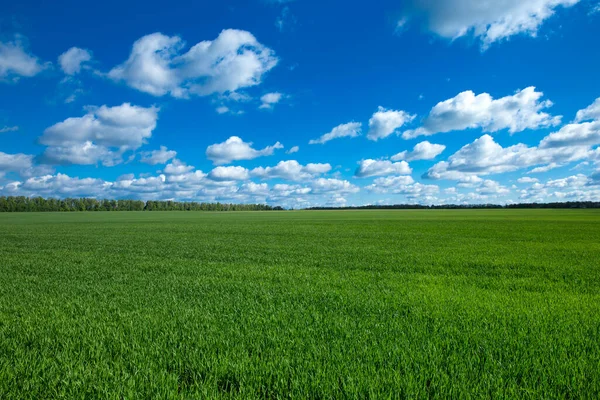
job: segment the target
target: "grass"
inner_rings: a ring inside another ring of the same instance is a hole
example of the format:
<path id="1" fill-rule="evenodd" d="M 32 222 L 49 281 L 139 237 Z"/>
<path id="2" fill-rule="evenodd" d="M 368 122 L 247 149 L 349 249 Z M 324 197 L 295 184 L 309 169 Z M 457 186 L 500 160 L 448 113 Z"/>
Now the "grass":
<path id="1" fill-rule="evenodd" d="M 424 211 L 319 211 L 235 213 L 172 212 L 0 214 L 0 399 L 83 398 L 134 399 L 151 398 L 600 398 L 600 212 L 596 210 L 428 210 Z"/>

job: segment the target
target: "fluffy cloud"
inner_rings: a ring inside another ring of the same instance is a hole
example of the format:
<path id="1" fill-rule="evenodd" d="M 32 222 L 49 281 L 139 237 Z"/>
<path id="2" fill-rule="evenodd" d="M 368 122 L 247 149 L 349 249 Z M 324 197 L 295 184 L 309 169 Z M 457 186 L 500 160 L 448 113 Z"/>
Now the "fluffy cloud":
<path id="1" fill-rule="evenodd" d="M 355 193 L 359 191 L 360 189 L 346 180 L 332 179 L 320 178 L 313 181 L 311 185 L 311 192 L 317 194 L 331 193 L 334 192 L 338 194 L 344 194 Z"/>
<path id="2" fill-rule="evenodd" d="M 600 200 L 600 191 L 597 187 L 600 181 L 594 181 L 594 173 L 589 178 L 583 174 L 578 174 L 568 177 L 549 180 L 545 183 L 536 182 L 528 188 L 521 190 L 519 198 L 523 201 L 537 202 L 560 201 L 596 201 Z"/>
<path id="3" fill-rule="evenodd" d="M 73 47 L 68 50 L 59 56 L 58 60 L 62 70 L 65 74 L 70 75 L 75 75 L 81 71 L 82 64 L 91 60 L 92 57 L 90 52 L 87 50 L 75 47 Z"/>
<path id="4" fill-rule="evenodd" d="M 362 178 L 377 176 L 394 175 L 407 175 L 412 173 L 412 170 L 406 161 L 394 162 L 386 160 L 379 160 L 367 159 L 359 162 L 359 166 L 355 172 L 355 176 Z"/>
<path id="5" fill-rule="evenodd" d="M 14 41 L 4 42 L 0 42 L 0 81 L 6 78 L 16 76 L 31 77 L 36 75 L 48 66 L 45 64 L 41 64 L 37 57 L 26 51 L 23 41 L 21 36 L 16 36 Z"/>
<path id="6" fill-rule="evenodd" d="M 477 95 L 471 91 L 465 91 L 450 99 L 441 102 L 434 106 L 419 128 L 403 132 L 403 138 L 410 139 L 423 135 L 428 136 L 444 132 L 481 128 L 485 132 L 493 132 L 508 129 L 511 134 L 528 129 L 534 129 L 558 125 L 561 120 L 561 116 L 552 116 L 540 110 L 553 106 L 550 100 L 540 101 L 543 92 L 536 92 L 534 87 L 530 87 L 517 91 L 514 95 L 495 99 L 488 93 L 484 93 Z"/>
<path id="7" fill-rule="evenodd" d="M 591 122 L 587 122 L 568 124 L 562 127 L 559 131 L 552 133 L 543 139 L 540 143 L 541 148 L 567 147 L 570 146 L 586 146 L 600 144 L 600 121 L 595 121 Z"/>
<path id="8" fill-rule="evenodd" d="M 575 122 L 578 122 L 590 120 L 600 120 L 600 96 L 592 104 L 586 108 L 577 112 Z"/>
<path id="9" fill-rule="evenodd" d="M 34 196 L 53 197 L 57 196 L 62 197 L 102 197 L 111 184 L 100 179 L 90 178 L 78 179 L 80 178 L 72 178 L 64 174 L 59 174 L 55 175 L 46 175 L 30 178 L 22 182 L 15 182 L 8 188 L 5 187 L 5 193 L 17 195 Z"/>
<path id="10" fill-rule="evenodd" d="M 535 183 L 540 181 L 536 178 L 526 177 L 522 177 L 518 179 L 517 182 L 522 184 Z"/>
<path id="11" fill-rule="evenodd" d="M 399 128 L 411 121 L 416 117 L 404 111 L 396 110 L 388 110 L 380 106 L 377 111 L 372 116 L 369 121 L 369 130 L 367 135 L 367 139 L 375 141 L 385 138 L 394 133 Z"/>
<path id="12" fill-rule="evenodd" d="M 227 164 L 233 161 L 240 160 L 249 160 L 264 156 L 268 156 L 273 154 L 275 150 L 283 148 L 282 144 L 278 142 L 271 146 L 268 146 L 260 150 L 253 149 L 251 142 L 245 142 L 240 138 L 236 136 L 233 136 L 228 139 L 225 142 L 211 145 L 206 149 L 206 156 L 216 165 L 223 164 Z"/>
<path id="13" fill-rule="evenodd" d="M 8 154 L 0 151 L 0 177 L 2 177 L 5 173 L 10 172 L 19 172 L 27 170 L 33 166 L 33 156 L 20 153 L 18 154 Z"/>
<path id="14" fill-rule="evenodd" d="M 46 129 L 40 139 L 40 143 L 50 147 L 44 153 L 43 158 L 45 162 L 53 164 L 93 164 L 100 162 L 106 165 L 113 165 L 119 161 L 123 152 L 139 148 L 151 135 L 156 126 L 159 108 L 153 107 L 145 108 L 125 103 L 119 106 L 111 107 L 104 105 L 100 107 L 87 107 L 87 114 L 82 117 L 69 118 Z"/>
<path id="15" fill-rule="evenodd" d="M 471 176 L 495 174 L 518 170 L 526 167 L 556 163 L 565 163 L 579 160 L 590 156 L 591 150 L 585 146 L 548 148 L 536 147 L 529 147 L 523 144 L 518 144 L 504 148 L 493 140 L 491 136 L 486 134 L 477 139 L 472 143 L 466 145 L 446 160 L 436 164 L 425 174 L 425 178 L 439 179 L 464 180 Z"/>
<path id="16" fill-rule="evenodd" d="M 275 104 L 279 103 L 283 96 L 282 94 L 277 92 L 272 92 L 274 93 L 268 93 L 262 96 L 261 99 L 262 104 L 258 107 L 261 109 L 272 109 Z"/>
<path id="17" fill-rule="evenodd" d="M 472 35 L 480 40 L 483 50 L 492 44 L 518 34 L 524 34 L 535 37 L 542 23 L 552 16 L 559 7 L 569 7 L 579 2 L 579 0 L 506 0 L 501 2 L 493 0 L 449 0 L 445 1 L 425 0 L 409 0 L 409 16 L 419 15 L 423 16 L 429 29 L 440 36 L 451 39 Z"/>
<path id="18" fill-rule="evenodd" d="M 297 153 L 299 150 L 299 146 L 295 146 L 291 147 L 287 152 L 286 150 L 286 154 L 290 154 Z"/>
<path id="19" fill-rule="evenodd" d="M 419 160 L 429 160 L 433 159 L 444 151 L 446 147 L 445 145 L 437 144 L 433 144 L 427 141 L 423 141 L 414 146 L 413 151 L 404 151 L 397 154 L 391 157 L 391 161 L 397 161 L 404 160 L 408 161 Z"/>
<path id="20" fill-rule="evenodd" d="M 220 166 L 213 169 L 208 175 L 210 179 L 218 181 L 232 181 L 247 180 L 249 177 L 249 171 L 245 168 L 238 166 L 230 166 L 226 167 Z"/>
<path id="21" fill-rule="evenodd" d="M 320 164 L 310 163 L 305 166 L 300 164 L 295 160 L 290 160 L 288 161 L 281 161 L 274 167 L 260 167 L 256 168 L 251 171 L 252 176 L 267 179 L 271 179 L 278 178 L 295 181 L 299 181 L 309 179 L 328 172 L 332 169 L 330 164 Z"/>
<path id="22" fill-rule="evenodd" d="M 155 150 L 148 152 L 142 152 L 141 155 L 142 155 L 141 162 L 152 165 L 162 164 L 166 164 L 170 160 L 176 157 L 177 153 L 176 151 L 170 150 L 165 146 L 160 146 L 160 150 Z"/>
<path id="23" fill-rule="evenodd" d="M 330 132 L 323 135 L 317 139 L 310 140 L 308 144 L 323 144 L 331 140 L 344 137 L 356 137 L 361 134 L 361 130 L 362 124 L 355 122 L 349 122 L 351 123 L 342 124 L 337 126 Z"/>
<path id="24" fill-rule="evenodd" d="M 163 173 L 169 175 L 184 175 L 192 171 L 195 168 L 192 166 L 190 166 L 183 162 L 175 158 L 173 161 L 165 166 Z"/>
<path id="25" fill-rule="evenodd" d="M 179 36 L 170 37 L 159 33 L 150 34 L 139 39 L 135 42 L 128 60 L 109 71 L 108 76 L 117 81 L 124 81 L 130 86 L 138 90 L 157 96 L 168 94 L 175 97 L 186 97 L 190 95 L 206 96 L 215 93 L 233 92 L 239 89 L 260 84 L 264 74 L 273 68 L 279 61 L 272 50 L 259 43 L 249 31 L 228 29 L 222 31 L 214 41 L 205 40 L 194 45 L 186 52 L 182 54 L 185 44 Z"/>
<path id="26" fill-rule="evenodd" d="M 505 195 L 510 193 L 509 189 L 497 182 L 492 180 L 484 180 L 476 190 L 476 193 L 486 196 L 490 196 Z"/>

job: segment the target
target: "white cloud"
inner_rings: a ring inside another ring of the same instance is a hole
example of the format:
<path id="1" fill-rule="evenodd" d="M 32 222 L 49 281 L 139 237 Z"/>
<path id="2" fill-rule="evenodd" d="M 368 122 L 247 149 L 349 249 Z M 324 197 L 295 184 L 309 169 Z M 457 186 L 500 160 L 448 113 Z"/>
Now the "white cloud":
<path id="1" fill-rule="evenodd" d="M 536 92 L 533 86 L 528 88 L 518 91 L 514 95 L 495 99 L 487 93 L 476 95 L 471 91 L 465 91 L 450 99 L 441 102 L 434 106 L 420 128 L 404 131 L 403 139 L 411 139 L 422 135 L 427 136 L 445 132 L 480 128 L 485 132 L 496 132 L 507 128 L 511 134 L 528 129 L 536 129 L 558 125 L 561 120 L 561 116 L 552 116 L 540 110 L 553 106 L 550 100 L 540 101 L 543 92 Z"/>
<path id="2" fill-rule="evenodd" d="M 202 41 L 193 46 L 185 53 L 181 53 L 186 44 L 177 36 L 170 37 L 159 33 L 150 34 L 139 39 L 134 43 L 130 56 L 126 62 L 112 69 L 107 76 L 118 81 L 124 81 L 130 86 L 138 90 L 157 96 L 169 94 L 174 97 L 187 97 L 191 95 L 205 96 L 215 93 L 233 92 L 239 89 L 254 86 L 260 84 L 265 73 L 272 69 L 277 64 L 278 59 L 272 50 L 259 43 L 251 33 L 241 30 L 228 29 L 222 31 L 214 41 Z"/>
<path id="3" fill-rule="evenodd" d="M 4 42 L 0 42 L 0 81 L 6 78 L 16 76 L 31 77 L 36 75 L 44 69 L 48 67 L 48 64 L 41 64 L 38 58 L 27 51 L 23 43 L 22 36 L 16 35 L 14 41 Z"/>
<path id="4" fill-rule="evenodd" d="M 586 108 L 578 111 L 576 115 L 575 122 L 580 122 L 590 120 L 600 120 L 600 96 L 592 104 Z"/>
<path id="5" fill-rule="evenodd" d="M 594 180 L 594 174 L 589 177 L 582 174 L 578 174 L 568 177 L 548 180 L 546 183 L 535 183 L 530 187 L 520 191 L 520 197 L 521 201 L 538 202 L 561 201 L 596 201 L 600 200 L 600 191 L 596 187 L 600 182 Z"/>
<path id="6" fill-rule="evenodd" d="M 413 151 L 404 151 L 397 154 L 391 157 L 391 161 L 397 161 L 404 160 L 408 161 L 419 160 L 432 160 L 444 151 L 446 147 L 445 145 L 437 144 L 433 144 L 427 141 L 424 141 L 419 143 L 414 146 Z"/>
<path id="7" fill-rule="evenodd" d="M 536 178 L 526 177 L 522 177 L 518 179 L 517 178 L 517 182 L 522 184 L 535 183 L 540 181 Z"/>
<path id="8" fill-rule="evenodd" d="M 310 140 L 308 144 L 323 144 L 331 140 L 344 137 L 356 137 L 361 134 L 361 130 L 362 124 L 355 122 L 349 122 L 351 123 L 342 124 L 337 126 L 330 132 L 323 135 L 317 139 Z"/>
<path id="9" fill-rule="evenodd" d="M 600 121 L 595 121 L 591 122 L 587 122 L 568 124 L 562 127 L 559 131 L 552 133 L 543 139 L 540 143 L 540 147 L 545 148 L 577 146 L 586 146 L 600 144 Z"/>
<path id="10" fill-rule="evenodd" d="M 287 152 L 286 150 L 286 154 L 290 154 L 297 153 L 299 150 L 299 146 L 295 146 L 291 147 Z"/>
<path id="11" fill-rule="evenodd" d="M 330 193 L 334 192 L 340 194 L 357 193 L 360 189 L 346 180 L 332 179 L 320 178 L 313 181 L 311 185 L 311 192 L 317 194 Z"/>
<path id="12" fill-rule="evenodd" d="M 523 34 L 535 37 L 544 21 L 551 17 L 559 7 L 569 7 L 579 2 L 579 0 L 506 0 L 502 1 L 490 0 L 447 0 L 443 1 L 423 0 L 409 0 L 409 16 L 424 16 L 428 28 L 438 35 L 450 39 L 454 39 L 470 35 L 479 38 L 483 50 L 493 43 L 507 39 L 518 34 Z"/>
<path id="13" fill-rule="evenodd" d="M 170 163 L 165 166 L 163 173 L 167 175 L 176 175 L 174 176 L 184 175 L 189 173 L 195 168 L 192 166 L 190 166 L 178 159 L 173 159 Z"/>
<path id="14" fill-rule="evenodd" d="M 216 112 L 219 114 L 224 114 L 230 112 L 230 109 L 228 107 L 224 106 L 221 106 L 216 108 Z"/>
<path id="15" fill-rule="evenodd" d="M 262 96 L 261 99 L 262 104 L 258 107 L 261 109 L 272 109 L 275 104 L 279 103 L 283 96 L 281 93 L 277 92 L 271 92 L 273 93 L 268 93 Z"/>
<path id="16" fill-rule="evenodd" d="M 20 130 L 18 126 L 5 126 L 2 128 L 0 128 L 0 133 L 12 132 Z"/>
<path id="17" fill-rule="evenodd" d="M 295 160 L 291 160 L 287 161 L 281 161 L 274 167 L 260 167 L 256 168 L 251 171 L 252 176 L 267 179 L 281 178 L 286 180 L 297 181 L 309 179 L 328 172 L 331 170 L 331 164 L 326 164 L 310 163 L 306 165 L 301 165 Z"/>
<path id="18" fill-rule="evenodd" d="M 475 189 L 476 193 L 486 196 L 506 195 L 510 193 L 509 189 L 497 182 L 492 180 L 484 180 L 476 190 Z"/>
<path id="19" fill-rule="evenodd" d="M 125 103 L 119 106 L 109 107 L 105 105 L 98 107 L 87 107 L 87 114 L 82 117 L 69 118 L 46 129 L 40 139 L 40 143 L 50 147 L 45 152 L 43 157 L 46 163 L 61 164 L 94 164 L 101 161 L 104 165 L 113 165 L 119 162 L 123 152 L 136 149 L 143 145 L 151 135 L 156 126 L 159 108 L 155 107 L 146 108 Z"/>
<path id="20" fill-rule="evenodd" d="M 367 159 L 359 162 L 359 166 L 355 172 L 355 176 L 362 178 L 377 176 L 394 175 L 407 175 L 412 173 L 412 170 L 406 161 L 394 162 L 396 163 L 386 160 L 379 160 Z"/>
<path id="21" fill-rule="evenodd" d="M 176 151 L 170 150 L 165 146 L 160 146 L 160 150 L 155 150 L 148 152 L 142 152 L 141 155 L 142 155 L 141 162 L 152 165 L 162 164 L 166 164 L 170 160 L 176 157 L 177 153 Z"/>
<path id="22" fill-rule="evenodd" d="M 377 111 L 372 116 L 369 121 L 369 131 L 367 135 L 367 139 L 375 141 L 385 138 L 394 133 L 397 129 L 410 122 L 416 117 L 404 111 L 398 110 L 388 110 L 380 106 Z"/>
<path id="23" fill-rule="evenodd" d="M 247 180 L 249 177 L 249 171 L 245 168 L 238 166 L 227 166 L 229 167 L 218 166 L 211 171 L 208 175 L 210 179 L 218 181 L 232 181 Z"/>
<path id="24" fill-rule="evenodd" d="M 562 166 L 561 164 L 554 163 L 550 163 L 550 164 L 543 166 L 535 168 L 528 172 L 528 174 L 540 173 L 544 173 L 550 171 L 550 170 L 558 168 Z"/>
<path id="25" fill-rule="evenodd" d="M 435 196 L 439 191 L 439 187 L 436 185 L 425 185 L 418 182 L 414 182 L 408 177 L 387 177 L 385 178 L 378 178 L 374 180 L 373 184 L 366 187 L 368 191 L 379 194 L 395 194 L 405 196 L 409 201 L 422 203 L 427 202 L 437 202 Z"/>
<path id="26" fill-rule="evenodd" d="M 251 142 L 247 143 L 237 136 L 233 136 L 228 139 L 225 142 L 211 145 L 206 149 L 206 156 L 216 165 L 223 164 L 227 164 L 233 161 L 240 160 L 249 160 L 264 156 L 272 155 L 276 149 L 280 149 L 284 147 L 278 142 L 271 146 L 268 146 L 260 150 L 253 149 Z"/>
<path id="27" fill-rule="evenodd" d="M 57 196 L 64 197 L 99 197 L 105 194 L 110 184 L 101 179 L 89 178 L 80 179 L 78 178 L 72 178 L 64 174 L 59 174 L 55 175 L 46 175 L 30 178 L 22 182 L 17 182 L 11 189 L 21 195 L 51 197 Z"/>
<path id="28" fill-rule="evenodd" d="M 59 56 L 58 60 L 62 70 L 65 74 L 69 75 L 73 75 L 78 74 L 81 70 L 82 65 L 86 62 L 90 61 L 92 57 L 91 53 L 87 50 L 75 47 L 73 47 L 68 50 Z"/>
<path id="29" fill-rule="evenodd" d="M 33 156 L 20 153 L 16 154 L 8 154 L 0 151 L 0 177 L 2 177 L 5 173 L 10 172 L 19 172 L 27 170 L 33 166 Z"/>
<path id="30" fill-rule="evenodd" d="M 429 169 L 425 176 L 432 179 L 440 179 L 463 180 L 471 176 L 495 174 L 513 171 L 531 166 L 558 163 L 565 163 L 584 159 L 592 154 L 588 147 L 580 146 L 553 148 L 529 147 L 523 144 L 518 144 L 504 148 L 494 141 L 492 137 L 486 134 L 477 139 L 473 142 L 464 146 L 446 161 L 439 162 Z"/>

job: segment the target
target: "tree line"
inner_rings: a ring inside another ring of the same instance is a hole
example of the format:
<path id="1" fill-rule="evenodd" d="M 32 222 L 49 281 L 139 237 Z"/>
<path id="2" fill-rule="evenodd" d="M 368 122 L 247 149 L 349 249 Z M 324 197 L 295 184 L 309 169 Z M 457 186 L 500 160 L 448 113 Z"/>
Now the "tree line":
<path id="1" fill-rule="evenodd" d="M 263 204 L 235 204 L 221 203 L 161 201 L 150 200 L 146 201 L 136 200 L 118 200 L 86 198 L 67 198 L 63 199 L 19 196 L 2 196 L 0 200 L 0 212 L 57 212 L 92 211 L 271 211 L 284 210 L 280 206 L 275 207 Z"/>
<path id="2" fill-rule="evenodd" d="M 469 205 L 457 204 L 435 205 L 404 204 L 388 205 L 372 205 L 358 206 L 336 207 L 311 207 L 310 210 L 350 210 L 373 209 L 383 210 L 390 209 L 500 209 L 504 208 L 509 209 L 520 209 L 553 208 L 557 209 L 574 208 L 582 209 L 585 208 L 600 208 L 600 202 L 584 201 L 576 202 L 563 202 L 541 203 L 520 203 L 503 205 L 497 204 L 475 204 Z"/>

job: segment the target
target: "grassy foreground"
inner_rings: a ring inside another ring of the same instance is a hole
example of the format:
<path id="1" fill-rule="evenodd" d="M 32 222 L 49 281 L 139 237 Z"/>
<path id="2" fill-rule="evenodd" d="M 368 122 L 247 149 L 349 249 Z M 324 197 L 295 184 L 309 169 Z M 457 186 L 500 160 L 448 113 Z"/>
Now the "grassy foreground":
<path id="1" fill-rule="evenodd" d="M 275 398 L 600 398 L 600 212 L 596 210 L 448 210 L 440 211 L 319 211 L 235 213 L 168 212 L 0 214 L 0 398 Z"/>

